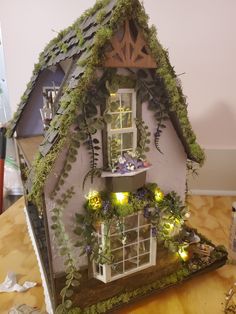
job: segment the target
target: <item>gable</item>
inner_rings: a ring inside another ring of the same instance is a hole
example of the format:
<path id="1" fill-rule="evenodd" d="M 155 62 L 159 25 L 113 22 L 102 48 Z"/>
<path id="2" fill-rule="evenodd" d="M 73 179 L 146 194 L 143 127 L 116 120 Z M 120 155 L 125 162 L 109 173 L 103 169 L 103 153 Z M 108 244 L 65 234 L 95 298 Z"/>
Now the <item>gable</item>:
<path id="1" fill-rule="evenodd" d="M 156 68 L 157 66 L 156 62 L 153 58 L 146 42 L 142 34 L 140 29 L 137 27 L 132 19 L 130 20 L 126 19 L 123 24 L 115 35 L 114 35 L 105 51 L 105 58 L 104 67 L 114 67 L 143 68 Z"/>

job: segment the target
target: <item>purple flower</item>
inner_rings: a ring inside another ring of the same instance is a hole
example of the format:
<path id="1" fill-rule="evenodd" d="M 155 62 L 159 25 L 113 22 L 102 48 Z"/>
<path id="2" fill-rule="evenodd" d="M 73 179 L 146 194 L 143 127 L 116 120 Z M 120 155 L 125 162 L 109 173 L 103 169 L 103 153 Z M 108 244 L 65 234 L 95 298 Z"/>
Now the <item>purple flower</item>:
<path id="1" fill-rule="evenodd" d="M 92 250 L 92 249 L 90 245 L 86 245 L 85 250 L 87 254 L 90 254 Z"/>
<path id="2" fill-rule="evenodd" d="M 145 218 L 149 218 L 151 213 L 150 212 L 148 207 L 145 207 L 144 210 L 143 215 Z"/>
<path id="3" fill-rule="evenodd" d="M 104 202 L 103 200 L 102 206 L 102 210 L 104 214 L 108 213 L 108 212 L 110 208 L 110 201 L 109 200 L 105 200 Z"/>
<path id="4" fill-rule="evenodd" d="M 138 190 L 136 194 L 135 192 L 135 196 L 140 200 L 141 200 L 145 197 L 146 193 L 145 189 L 142 189 L 142 188 Z"/>
<path id="5" fill-rule="evenodd" d="M 151 230 L 153 238 L 154 237 L 157 235 L 157 231 L 156 227 L 152 227 Z"/>

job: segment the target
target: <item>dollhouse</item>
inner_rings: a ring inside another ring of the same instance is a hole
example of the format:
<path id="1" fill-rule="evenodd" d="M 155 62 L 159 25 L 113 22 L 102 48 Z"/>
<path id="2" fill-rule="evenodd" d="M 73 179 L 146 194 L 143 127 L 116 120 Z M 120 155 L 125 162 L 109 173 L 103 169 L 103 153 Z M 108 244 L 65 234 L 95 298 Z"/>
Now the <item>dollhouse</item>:
<path id="1" fill-rule="evenodd" d="M 72 26 L 61 32 L 51 41 L 40 55 L 31 79 L 8 129 L 8 134 L 15 137 L 27 203 L 27 212 L 35 239 L 52 305 L 56 313 L 103 313 L 111 311 L 118 306 L 182 281 L 194 275 L 224 265 L 228 255 L 223 248 L 214 246 L 211 242 L 185 225 L 189 214 L 184 203 L 186 190 L 186 173 L 192 162 L 202 165 L 204 161 L 204 153 L 198 144 L 188 118 L 186 100 L 183 94 L 180 81 L 169 61 L 168 54 L 157 41 L 155 27 L 148 27 L 148 19 L 143 6 L 138 0 L 104 0 L 96 2 L 93 8 L 87 11 Z"/>

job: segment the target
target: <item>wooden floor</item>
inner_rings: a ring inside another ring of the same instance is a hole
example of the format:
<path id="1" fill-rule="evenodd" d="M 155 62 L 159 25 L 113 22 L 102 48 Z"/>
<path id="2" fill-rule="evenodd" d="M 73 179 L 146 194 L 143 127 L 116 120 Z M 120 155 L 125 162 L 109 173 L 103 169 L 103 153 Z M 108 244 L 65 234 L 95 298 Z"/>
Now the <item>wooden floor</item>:
<path id="1" fill-rule="evenodd" d="M 178 286 L 171 288 L 160 294 L 144 298 L 143 300 L 125 307 L 117 313 L 122 314 L 222 314 L 225 297 L 225 294 L 236 279 L 236 265 L 227 265 L 219 269 L 210 273 L 192 279 Z M 3 281 L 8 271 L 15 271 L 19 276 L 20 284 L 26 280 L 39 282 L 38 286 L 25 293 L 0 293 L 0 314 L 5 313 L 14 305 L 25 303 L 31 306 L 36 306 L 44 311 L 43 290 L 40 284 L 40 277 L 35 256 L 28 235 L 23 212 L 21 212 L 25 202 L 21 199 L 4 213 L 0 218 L 0 282 Z M 189 199 L 189 205 L 191 212 L 190 225 L 209 238 L 216 244 L 223 244 L 228 248 L 232 201 L 236 201 L 236 197 L 221 197 L 191 196 Z"/>

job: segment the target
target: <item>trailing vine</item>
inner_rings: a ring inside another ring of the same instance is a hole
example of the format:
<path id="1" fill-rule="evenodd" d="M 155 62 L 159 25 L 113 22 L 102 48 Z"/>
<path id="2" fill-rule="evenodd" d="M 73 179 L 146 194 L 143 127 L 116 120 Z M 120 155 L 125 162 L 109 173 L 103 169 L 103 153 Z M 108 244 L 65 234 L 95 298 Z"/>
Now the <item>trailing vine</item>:
<path id="1" fill-rule="evenodd" d="M 53 231 L 59 251 L 60 255 L 63 257 L 66 275 L 65 287 L 61 290 L 60 295 L 62 299 L 61 303 L 56 310 L 56 314 L 67 314 L 69 309 L 71 308 L 73 304 L 71 298 L 74 292 L 72 288 L 79 286 L 79 280 L 81 276 L 76 266 L 76 262 L 73 255 L 72 250 L 72 245 L 69 238 L 68 234 L 66 232 L 62 219 L 64 209 L 68 204 L 68 203 L 71 198 L 75 193 L 73 187 L 72 187 L 60 196 L 62 197 L 56 200 L 56 207 L 52 209 L 52 214 L 51 218 L 53 222 L 51 228 Z"/>
<path id="2" fill-rule="evenodd" d="M 113 258 L 110 247 L 110 228 L 115 225 L 120 237 L 121 242 L 126 241 L 125 237 L 123 223 L 123 218 L 132 214 L 142 211 L 145 218 L 149 219 L 152 225 L 152 236 L 162 241 L 164 246 L 175 252 L 177 251 L 182 239 L 179 235 L 185 220 L 186 208 L 182 203 L 179 196 L 173 192 L 164 195 L 156 184 L 148 184 L 134 193 L 122 193 L 124 202 L 119 202 L 116 197 L 115 193 L 100 192 L 94 191 L 89 193 L 85 206 L 85 214 L 76 213 L 76 227 L 74 231 L 79 238 L 75 245 L 81 248 L 83 254 L 87 254 L 90 259 L 102 264 L 112 264 Z M 106 228 L 105 240 L 102 246 L 98 241 L 97 230 L 102 222 Z"/>
<path id="3" fill-rule="evenodd" d="M 164 122 L 169 119 L 167 108 L 166 103 L 165 105 L 166 100 L 161 90 L 160 89 L 160 84 L 159 84 L 154 80 L 156 79 L 149 80 L 146 78 L 147 74 L 143 71 L 139 70 L 137 74 L 138 78 L 138 89 L 140 94 L 143 101 L 148 101 L 148 108 L 153 111 L 155 111 L 155 112 L 154 116 L 157 122 L 157 126 L 156 131 L 154 134 L 154 143 L 157 150 L 161 153 L 162 153 L 161 149 L 159 144 L 161 135 L 163 130 L 166 126 L 165 126 Z"/>
<path id="4" fill-rule="evenodd" d="M 136 149 L 136 153 L 138 157 L 142 159 L 146 159 L 146 157 L 145 153 L 149 151 L 150 149 L 148 145 L 150 144 L 150 139 L 149 139 L 151 134 L 147 125 L 145 125 L 145 122 L 140 119 L 136 118 L 135 120 L 138 133 L 138 137 L 139 139 L 138 144 Z"/>
<path id="5" fill-rule="evenodd" d="M 70 140 L 70 145 L 69 145 L 67 157 L 62 168 L 62 170 L 60 174 L 54 189 L 50 196 L 53 200 L 61 189 L 61 188 L 64 184 L 66 179 L 67 179 L 72 168 L 72 164 L 75 163 L 77 154 L 78 154 L 78 150 L 80 146 L 80 141 L 77 135 L 78 134 L 74 134 L 72 138 Z"/>
<path id="6" fill-rule="evenodd" d="M 110 136 L 109 135 L 107 143 L 108 149 L 108 167 L 111 172 L 115 167 L 115 162 L 118 160 L 119 156 L 119 148 L 118 144 L 116 140 Z"/>

